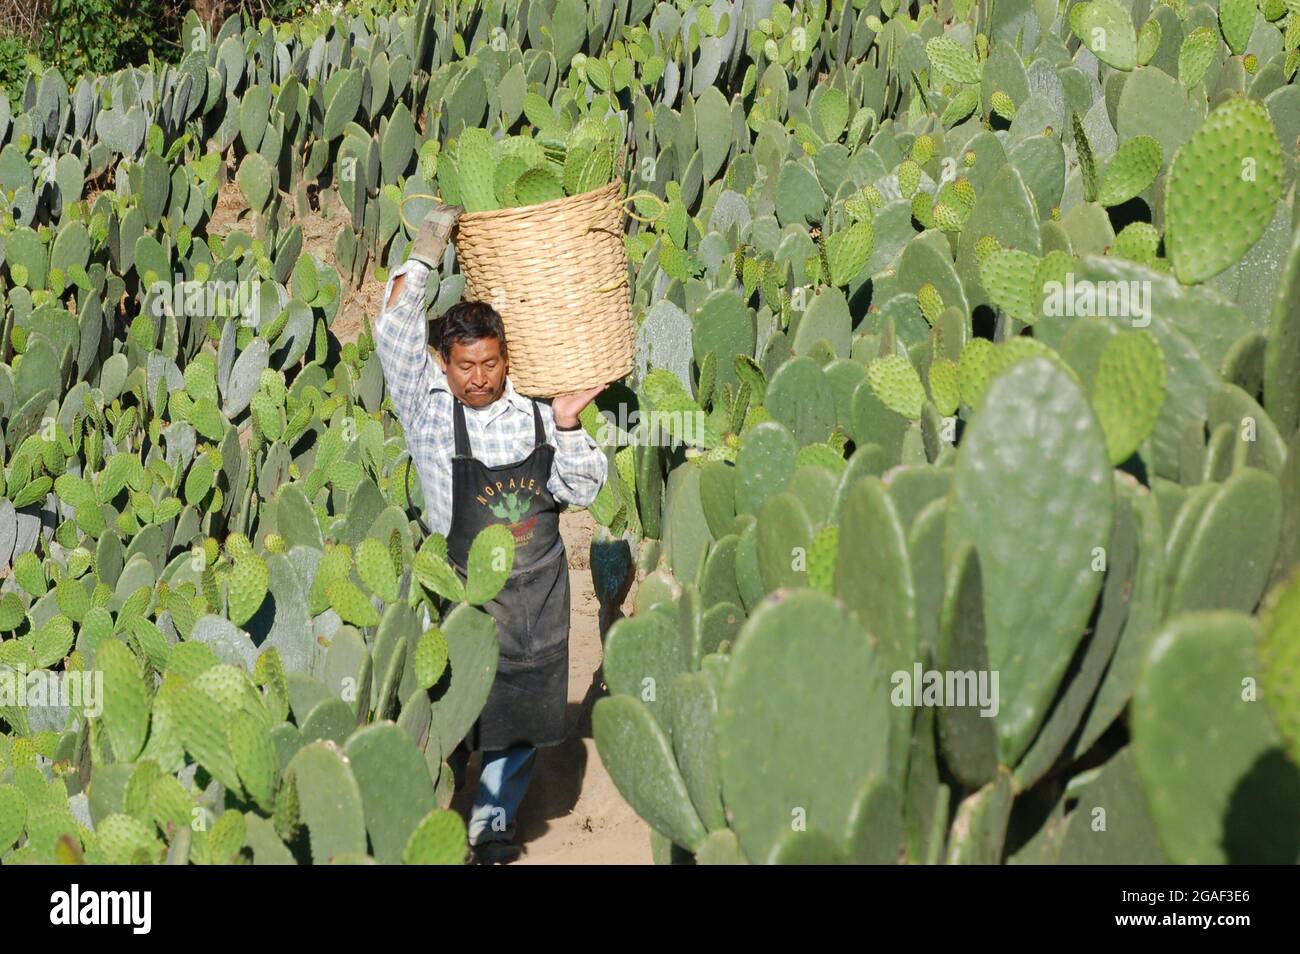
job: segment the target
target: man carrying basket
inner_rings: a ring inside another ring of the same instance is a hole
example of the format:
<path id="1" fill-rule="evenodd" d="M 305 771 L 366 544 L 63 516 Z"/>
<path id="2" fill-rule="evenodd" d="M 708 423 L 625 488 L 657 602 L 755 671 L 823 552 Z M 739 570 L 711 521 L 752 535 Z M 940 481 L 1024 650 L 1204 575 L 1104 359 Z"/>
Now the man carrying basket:
<path id="1" fill-rule="evenodd" d="M 566 551 L 559 532 L 558 515 L 565 505 L 588 506 L 608 476 L 606 456 L 578 422 L 578 415 L 606 386 L 554 397 L 549 405 L 516 393 L 510 381 L 507 343 L 501 318 L 487 302 L 462 301 L 448 310 L 439 323 L 436 363 L 429 352 L 424 300 L 428 273 L 438 267 L 462 208 L 438 205 L 426 217 L 407 261 L 391 275 L 373 332 L 385 379 L 421 483 L 430 531 L 446 535 L 449 559 L 464 573 L 472 540 L 493 522 L 508 525 L 516 540 L 513 572 L 500 594 L 483 608 L 497 620 L 501 655 L 489 698 L 473 729 L 449 759 L 461 774 L 470 750 L 483 750 L 480 782 L 467 830 L 475 861 L 497 864 L 518 858 L 514 819 L 529 782 L 538 749 L 564 741 L 567 693 L 570 592 Z"/>

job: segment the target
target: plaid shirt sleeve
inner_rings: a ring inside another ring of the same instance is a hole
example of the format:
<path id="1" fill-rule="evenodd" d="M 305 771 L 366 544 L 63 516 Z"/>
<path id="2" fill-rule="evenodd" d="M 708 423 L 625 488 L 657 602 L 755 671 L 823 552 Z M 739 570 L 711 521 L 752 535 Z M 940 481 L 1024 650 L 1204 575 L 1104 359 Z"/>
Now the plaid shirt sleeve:
<path id="1" fill-rule="evenodd" d="M 589 506 L 594 500 L 607 477 L 608 460 L 604 452 L 583 427 L 570 431 L 558 430 L 555 425 L 553 411 L 549 403 L 539 402 L 547 440 L 556 447 L 548 488 L 556 498 L 579 507 Z"/>
<path id="2" fill-rule="evenodd" d="M 373 328 L 374 339 L 390 397 L 404 432 L 407 448 L 419 476 L 425 508 L 425 518 L 430 530 L 445 535 L 450 527 L 451 515 L 450 461 L 454 438 L 446 401 L 435 400 L 432 391 L 445 377 L 428 350 L 428 329 L 423 303 L 430 269 L 413 259 L 394 270 L 386 286 L 383 306 Z M 390 305 L 394 280 L 400 275 L 406 276 L 401 293 Z"/>

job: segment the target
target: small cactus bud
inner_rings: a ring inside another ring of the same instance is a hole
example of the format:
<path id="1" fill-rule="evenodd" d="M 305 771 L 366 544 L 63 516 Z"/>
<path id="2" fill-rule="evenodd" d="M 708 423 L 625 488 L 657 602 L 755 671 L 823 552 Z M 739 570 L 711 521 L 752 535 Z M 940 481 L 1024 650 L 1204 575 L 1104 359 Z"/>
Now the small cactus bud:
<path id="1" fill-rule="evenodd" d="M 935 227 L 946 232 L 955 232 L 960 230 L 962 226 L 962 220 L 958 212 L 945 203 L 939 203 L 934 206 L 933 215 Z"/>
<path id="2" fill-rule="evenodd" d="M 911 158 L 919 165 L 923 166 L 934 156 L 934 140 L 928 135 L 924 134 L 917 137 L 913 144 L 911 152 Z"/>
<path id="3" fill-rule="evenodd" d="M 903 198 L 910 198 L 918 187 L 921 173 L 920 166 L 914 161 L 909 159 L 902 162 L 897 169 L 897 176 L 901 194 Z"/>
<path id="4" fill-rule="evenodd" d="M 846 214 L 854 221 L 871 220 L 873 208 L 861 190 L 845 199 L 844 206 Z"/>
<path id="5" fill-rule="evenodd" d="M 964 209 L 968 211 L 972 208 L 976 198 L 976 193 L 973 185 L 969 179 L 965 177 L 959 177 L 952 183 L 952 194 L 961 204 Z"/>
<path id="6" fill-rule="evenodd" d="M 934 285 L 927 282 L 920 287 L 917 293 L 918 302 L 923 315 L 930 324 L 934 325 L 943 308 L 942 296 Z"/>
<path id="7" fill-rule="evenodd" d="M 1006 92 L 1000 90 L 994 92 L 991 97 L 991 104 L 993 113 L 1008 121 L 1013 120 L 1016 112 L 1016 108 L 1014 102 Z"/>
<path id="8" fill-rule="evenodd" d="M 746 245 L 742 243 L 737 249 L 735 253 L 735 277 L 736 281 L 743 281 L 743 273 L 747 250 Z"/>
<path id="9" fill-rule="evenodd" d="M 911 208 L 912 216 L 924 228 L 930 228 L 934 227 L 933 204 L 930 195 L 922 190 L 914 194 Z"/>
<path id="10" fill-rule="evenodd" d="M 250 542 L 247 537 L 240 533 L 233 533 L 228 535 L 226 542 L 226 547 L 227 555 L 233 560 L 241 559 L 252 554 L 252 547 Z"/>
<path id="11" fill-rule="evenodd" d="M 994 252 L 1000 250 L 1001 246 L 997 239 L 990 235 L 983 235 L 977 241 L 975 247 L 975 251 L 978 261 L 981 265 L 987 257 Z"/>

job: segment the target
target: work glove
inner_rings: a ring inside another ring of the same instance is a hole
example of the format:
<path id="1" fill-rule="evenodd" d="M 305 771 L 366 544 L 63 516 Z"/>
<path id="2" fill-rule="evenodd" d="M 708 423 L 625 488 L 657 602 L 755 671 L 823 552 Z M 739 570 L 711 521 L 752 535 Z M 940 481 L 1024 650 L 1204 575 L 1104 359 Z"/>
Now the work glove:
<path id="1" fill-rule="evenodd" d="M 424 264 L 432 270 L 440 266 L 452 232 L 459 217 L 465 211 L 461 205 L 435 205 L 425 217 L 413 244 L 410 258 Z"/>

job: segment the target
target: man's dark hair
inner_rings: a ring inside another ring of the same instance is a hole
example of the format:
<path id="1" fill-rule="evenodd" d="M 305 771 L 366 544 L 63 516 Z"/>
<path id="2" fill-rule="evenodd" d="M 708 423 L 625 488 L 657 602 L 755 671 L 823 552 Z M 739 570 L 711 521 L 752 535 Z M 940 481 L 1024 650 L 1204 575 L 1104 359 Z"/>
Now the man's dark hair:
<path id="1" fill-rule="evenodd" d="M 462 301 L 452 306 L 442 317 L 439 323 L 437 347 L 444 360 L 449 361 L 453 342 L 468 343 L 484 338 L 497 338 L 503 357 L 507 350 L 503 322 L 497 311 L 489 303 L 478 301 Z"/>

